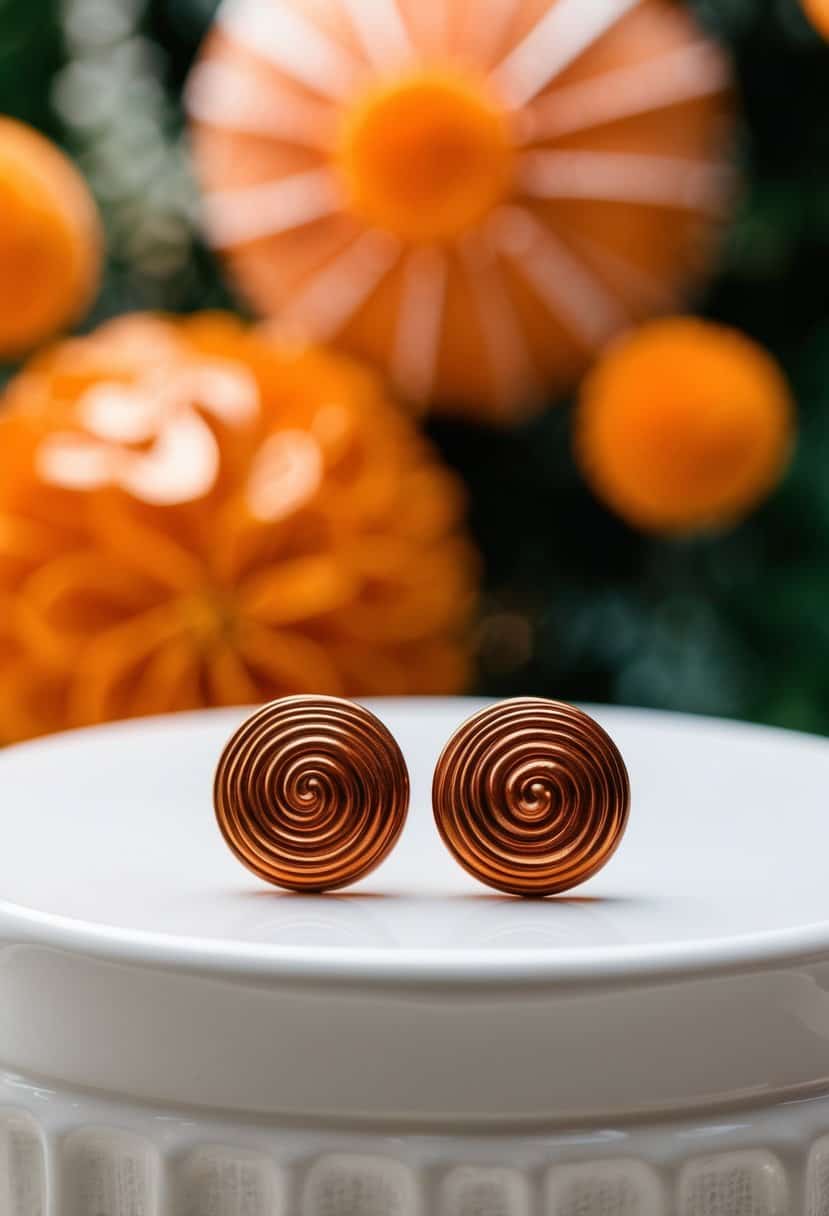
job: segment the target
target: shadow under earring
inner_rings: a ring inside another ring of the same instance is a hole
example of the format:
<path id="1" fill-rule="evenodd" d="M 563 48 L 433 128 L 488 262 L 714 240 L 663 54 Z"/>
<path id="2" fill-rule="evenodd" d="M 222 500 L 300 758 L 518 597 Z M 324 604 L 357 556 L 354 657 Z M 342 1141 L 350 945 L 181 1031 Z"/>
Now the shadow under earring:
<path id="1" fill-rule="evenodd" d="M 483 709 L 462 725 L 449 740 L 436 766 L 433 783 L 433 810 L 440 835 L 460 865 L 481 882 L 506 893 L 527 896 L 547 896 L 571 889 L 595 874 L 610 859 L 624 832 L 629 815 L 630 793 L 628 773 L 618 748 L 596 721 L 574 706 L 539 698 L 508 700 Z"/>
<path id="2" fill-rule="evenodd" d="M 214 785 L 214 804 L 218 825 L 230 849 L 245 866 L 269 884 L 297 891 L 322 891 L 345 887 L 364 877 L 384 860 L 399 838 L 407 816 L 409 801 L 409 776 L 402 753 L 392 735 L 372 712 L 350 701 L 328 696 L 290 696 L 266 705 L 241 725 L 228 742 L 218 764 Z"/>

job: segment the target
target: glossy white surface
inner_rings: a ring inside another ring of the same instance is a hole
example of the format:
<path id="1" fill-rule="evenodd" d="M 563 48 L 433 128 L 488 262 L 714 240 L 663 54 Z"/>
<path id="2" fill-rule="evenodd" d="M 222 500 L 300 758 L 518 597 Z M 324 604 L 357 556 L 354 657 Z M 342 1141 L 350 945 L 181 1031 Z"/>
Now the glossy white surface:
<path id="1" fill-rule="evenodd" d="M 524 1128 L 586 1128 L 591 1138 L 608 1133 L 605 1157 L 628 1158 L 616 1133 L 631 1120 L 720 1118 L 724 1150 L 764 1148 L 765 1141 L 737 1138 L 741 1110 L 758 1106 L 778 1111 L 785 1130 L 794 1102 L 829 1091 L 829 902 L 826 879 L 829 742 L 751 727 L 623 710 L 596 711 L 620 744 L 631 769 L 634 799 L 629 833 L 607 870 L 571 898 L 532 903 L 493 895 L 465 876 L 442 850 L 427 805 L 432 762 L 453 726 L 475 707 L 469 702 L 429 701 L 377 705 L 409 755 L 415 793 L 409 827 L 388 865 L 350 894 L 309 898 L 279 894 L 259 885 L 227 852 L 213 823 L 210 788 L 214 762 L 241 712 L 204 714 L 123 725 L 45 741 L 0 753 L 0 1068 L 10 1079 L 0 1105 L 36 1113 L 39 1093 L 108 1094 L 124 1131 L 136 1110 L 188 1109 L 198 1146 L 221 1110 L 240 1129 L 252 1120 L 274 1128 L 322 1124 L 354 1130 L 356 1152 L 378 1155 L 357 1128 L 385 1128 L 380 1142 L 409 1144 L 413 1128 L 511 1139 L 505 1160 L 483 1156 L 492 1168 L 512 1165 Z M 774 1212 L 783 1201 L 776 1160 L 736 1163 L 719 1210 L 730 1214 L 731 1195 L 762 1195 L 737 1213 Z M 88 1176 L 97 1160 L 112 1160 L 112 1144 L 92 1138 L 61 1145 L 61 1171 Z M 557 1174 L 544 1190 L 550 1212 L 581 1204 L 582 1176 Z M 633 1170 L 612 1182 L 643 1208 L 663 1209 L 646 1176 Z M 242 1186 L 279 1196 L 279 1180 L 235 1160 L 226 1167 Z M 478 1178 L 480 1195 L 504 1195 L 519 1213 L 524 1189 L 513 1176 Z M 165 1176 L 128 1167 L 124 1186 L 164 1196 Z M 89 1096 L 77 1098 L 78 1126 L 108 1133 L 113 1119 L 95 1120 Z M 683 1175 L 689 1213 L 715 1183 L 692 1173 Z M 95 1184 L 106 1216 L 123 1182 L 103 1177 Z M 186 1186 L 215 1193 L 196 1160 Z M 706 1145 L 693 1141 L 682 1160 L 706 1156 Z M 813 1129 L 813 1142 L 829 1134 L 829 1116 Z M 399 1174 L 404 1210 L 416 1203 Z M 344 1191 L 362 1195 L 366 1171 Z M 330 1208 L 323 1177 L 317 1207 Z M 462 1203 L 447 1182 L 446 1204 Z"/>
<path id="2" fill-rule="evenodd" d="M 829 842 L 829 743 L 810 737 L 730 723 L 616 709 L 594 711 L 624 752 L 632 777 L 633 805 L 629 830 L 610 866 L 569 898 L 532 902 L 499 897 L 468 878 L 443 850 L 431 819 L 430 786 L 434 760 L 452 729 L 477 706 L 469 700 L 379 701 L 375 707 L 399 739 L 411 767 L 413 794 L 409 824 L 396 851 L 381 869 L 345 894 L 320 897 L 283 894 L 264 886 L 237 864 L 220 839 L 211 811 L 211 777 L 222 744 L 244 713 L 232 711 L 158 719 L 79 733 L 0 752 L 0 832 L 0 921 L 75 947 L 179 964 L 209 961 L 271 974 L 371 975 L 499 982 L 500 978 L 585 976 L 723 966 L 829 949 L 829 907 L 824 844 Z"/>

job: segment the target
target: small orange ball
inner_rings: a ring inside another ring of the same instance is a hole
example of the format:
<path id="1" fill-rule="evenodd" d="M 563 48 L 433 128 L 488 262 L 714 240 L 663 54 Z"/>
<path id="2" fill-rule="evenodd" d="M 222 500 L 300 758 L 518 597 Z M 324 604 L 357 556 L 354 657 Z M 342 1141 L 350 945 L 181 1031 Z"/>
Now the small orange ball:
<path id="1" fill-rule="evenodd" d="M 90 302 L 98 285 L 102 248 L 101 228 L 95 204 L 81 175 L 60 150 L 35 130 L 4 116 L 0 120 L 0 360 L 17 357 L 80 318 Z"/>
<path id="2" fill-rule="evenodd" d="M 807 18 L 819 34 L 829 39 L 829 0 L 802 0 L 802 8 Z"/>
<path id="3" fill-rule="evenodd" d="M 602 500 L 634 527 L 655 532 L 685 533 L 728 524 L 743 516 L 776 484 L 788 460 L 793 434 L 793 399 L 782 372 L 773 358 L 753 341 L 732 329 L 690 318 L 673 318 L 647 324 L 612 345 L 585 381 L 576 418 L 576 455 L 588 482 Z"/>

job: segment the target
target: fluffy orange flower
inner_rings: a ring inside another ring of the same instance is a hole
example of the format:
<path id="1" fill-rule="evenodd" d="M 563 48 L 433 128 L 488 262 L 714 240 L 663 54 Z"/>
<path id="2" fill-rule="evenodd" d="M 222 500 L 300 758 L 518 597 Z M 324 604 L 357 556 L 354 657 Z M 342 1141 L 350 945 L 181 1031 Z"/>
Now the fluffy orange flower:
<path id="1" fill-rule="evenodd" d="M 55 146 L 31 128 L 8 118 L 0 118 L 0 360 L 18 356 L 77 319 L 87 307 L 99 281 L 102 240 L 97 212 L 86 185 L 74 166 Z"/>
<path id="2" fill-rule="evenodd" d="M 55 729 L 134 715 L 212 705 L 254 702 L 289 692 L 352 694 L 451 692 L 463 687 L 467 672 L 464 632 L 474 602 L 475 557 L 463 530 L 460 486 L 370 373 L 343 359 L 312 349 L 282 349 L 233 318 L 213 314 L 177 321 L 141 315 L 124 318 L 35 359 L 7 390 L 8 409 L 0 422 L 0 737 L 9 740 Z"/>
<path id="3" fill-rule="evenodd" d="M 789 456 L 793 427 L 793 404 L 789 389 L 776 362 L 753 341 L 733 330 L 687 317 L 654 322 L 615 343 L 585 381 L 576 418 L 576 451 L 586 477 L 598 496 L 635 527 L 653 531 L 684 532 L 730 523 L 748 511 L 778 480 Z"/>

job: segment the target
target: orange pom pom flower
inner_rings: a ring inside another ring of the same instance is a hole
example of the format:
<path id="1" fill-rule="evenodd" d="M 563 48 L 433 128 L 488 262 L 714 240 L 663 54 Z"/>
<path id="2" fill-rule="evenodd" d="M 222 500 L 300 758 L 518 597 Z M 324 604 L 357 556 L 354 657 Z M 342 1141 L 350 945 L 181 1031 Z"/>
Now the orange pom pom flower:
<path id="1" fill-rule="evenodd" d="M 0 117 L 0 360 L 17 357 L 78 319 L 88 306 L 98 284 L 102 244 L 101 229 L 95 205 L 83 179 L 65 155 L 36 131 L 12 119 Z"/>
<path id="2" fill-rule="evenodd" d="M 467 677 L 465 630 L 475 599 L 476 558 L 463 530 L 460 486 L 368 372 L 343 359 L 310 349 L 285 349 L 228 316 L 209 314 L 178 321 L 139 315 L 112 322 L 86 338 L 70 340 L 34 360 L 10 385 L 0 430 L 0 737 L 6 740 L 109 719 L 209 705 L 252 703 L 295 692 L 356 695 L 458 691 Z"/>
<path id="3" fill-rule="evenodd" d="M 225 0 L 187 90 L 197 167 L 204 189 L 207 237 L 227 258 L 237 284 L 254 306 L 281 326 L 336 344 L 379 365 L 408 399 L 495 420 L 511 419 L 545 394 L 570 383 L 608 337 L 641 317 L 676 306 L 677 295 L 704 264 L 711 228 L 728 202 L 732 177 L 722 158 L 730 113 L 728 64 L 673 0 L 234 0 Z"/>
<path id="4" fill-rule="evenodd" d="M 761 347 L 737 331 L 688 317 L 654 321 L 615 343 L 585 381 L 576 417 L 576 451 L 585 476 L 597 495 L 634 527 L 678 534 L 730 523 L 747 513 L 776 483 L 789 457 L 793 428 L 793 401 L 779 366 Z"/>

